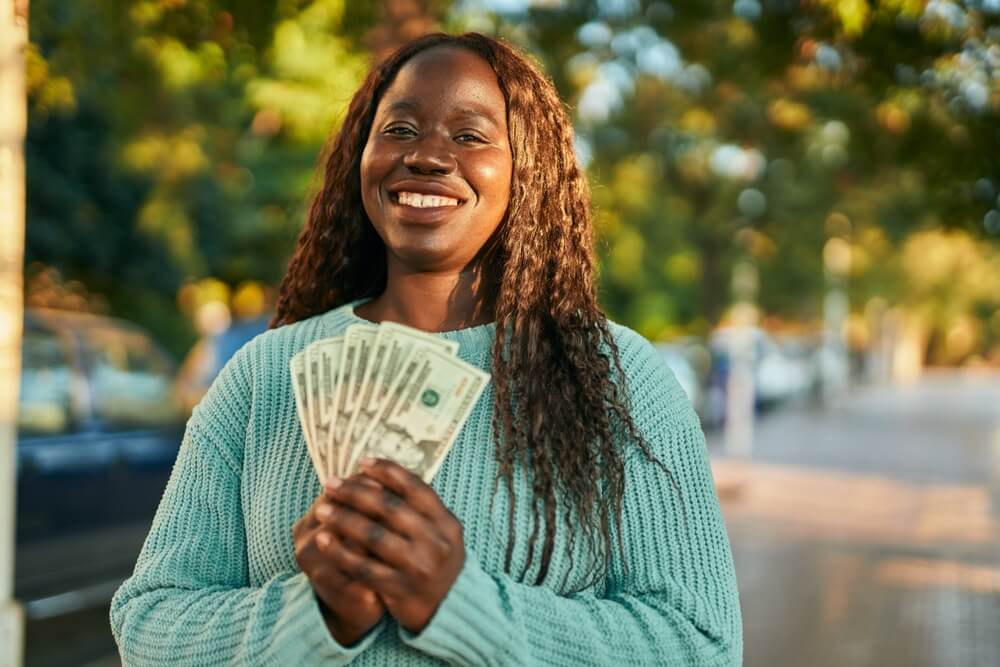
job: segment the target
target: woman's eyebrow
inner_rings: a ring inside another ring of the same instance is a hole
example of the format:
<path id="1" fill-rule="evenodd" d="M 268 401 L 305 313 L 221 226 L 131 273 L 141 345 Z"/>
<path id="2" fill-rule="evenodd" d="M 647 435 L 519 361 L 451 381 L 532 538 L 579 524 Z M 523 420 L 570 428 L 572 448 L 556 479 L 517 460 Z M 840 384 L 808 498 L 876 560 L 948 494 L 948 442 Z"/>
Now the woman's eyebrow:
<path id="1" fill-rule="evenodd" d="M 460 107 L 455 109 L 452 115 L 457 117 L 460 116 L 464 117 L 468 116 L 480 118 L 486 121 L 498 129 L 502 127 L 496 116 L 487 108 L 480 108 L 478 104 L 476 107 L 466 106 Z M 421 106 L 416 100 L 405 99 L 394 102 L 387 107 L 386 112 L 402 111 L 417 112 Z"/>
<path id="2" fill-rule="evenodd" d="M 386 112 L 398 111 L 416 111 L 419 106 L 416 102 L 408 100 L 402 100 L 393 103 L 387 107 Z"/>
<path id="3" fill-rule="evenodd" d="M 465 107 L 456 109 L 454 115 L 456 116 L 481 118 L 492 125 L 497 129 L 501 128 L 500 124 L 494 114 L 488 111 Z"/>

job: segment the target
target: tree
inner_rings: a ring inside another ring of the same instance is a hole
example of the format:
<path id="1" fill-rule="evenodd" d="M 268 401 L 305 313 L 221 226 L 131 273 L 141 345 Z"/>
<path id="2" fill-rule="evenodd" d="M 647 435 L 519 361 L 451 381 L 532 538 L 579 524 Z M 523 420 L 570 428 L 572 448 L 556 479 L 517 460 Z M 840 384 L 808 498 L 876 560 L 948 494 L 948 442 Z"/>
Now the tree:
<path id="1" fill-rule="evenodd" d="M 994 4 L 884 0 L 874 3 L 837 0 L 803 3 L 786 0 L 567 2 L 485 3 L 503 9 L 492 13 L 460 5 L 452 20 L 508 36 L 537 53 L 572 106 L 583 160 L 590 166 L 598 210 L 603 299 L 610 313 L 655 338 L 681 330 L 702 330 L 720 320 L 729 302 L 730 271 L 736 258 L 749 257 L 761 268 L 761 305 L 767 312 L 798 320 L 816 319 L 825 285 L 821 251 L 829 237 L 840 236 L 858 243 L 871 228 L 883 234 L 896 254 L 911 234 L 934 227 L 960 228 L 977 237 L 1000 233 L 997 192 L 1000 188 L 1000 122 L 1000 28 Z M 853 294 L 862 301 L 877 293 L 894 301 L 906 301 L 906 282 L 869 280 Z"/>
<path id="2" fill-rule="evenodd" d="M 302 220 L 319 152 L 369 63 L 369 56 L 433 26 L 497 33 L 518 42 L 540 59 L 573 109 L 581 158 L 591 173 L 598 213 L 602 300 L 610 314 L 653 338 L 706 330 L 726 317 L 732 265 L 747 257 L 761 269 L 761 307 L 787 320 L 816 321 L 825 285 L 821 250 L 832 235 L 858 246 L 874 233 L 884 236 L 894 257 L 917 230 L 954 227 L 988 240 L 1000 233 L 999 94 L 1000 28 L 995 3 L 897 0 L 863 3 L 852 0 L 675 0 L 528 0 L 347 2 L 343 0 L 143 0 L 124 6 L 113 0 L 40 0 L 29 53 L 28 255 L 108 296 L 113 311 L 151 325 L 183 352 L 192 335 L 173 307 L 179 285 L 198 279 L 278 281 Z M 864 276 L 854 268 L 850 290 L 860 304 L 876 295 L 905 302 L 907 284 L 875 270 Z"/>
<path id="3" fill-rule="evenodd" d="M 347 14 L 345 0 L 261 2 L 238 0 L 142 1 L 125 5 L 114 0 L 38 0 L 28 63 L 31 120 L 28 139 L 28 260 L 52 266 L 107 297 L 112 311 L 152 327 L 179 355 L 192 341 L 191 325 L 178 316 L 175 301 L 181 284 L 212 275 L 230 284 L 250 279 L 276 284 L 298 234 L 319 151 L 367 67 L 367 54 L 341 26 L 366 29 L 365 18 Z"/>

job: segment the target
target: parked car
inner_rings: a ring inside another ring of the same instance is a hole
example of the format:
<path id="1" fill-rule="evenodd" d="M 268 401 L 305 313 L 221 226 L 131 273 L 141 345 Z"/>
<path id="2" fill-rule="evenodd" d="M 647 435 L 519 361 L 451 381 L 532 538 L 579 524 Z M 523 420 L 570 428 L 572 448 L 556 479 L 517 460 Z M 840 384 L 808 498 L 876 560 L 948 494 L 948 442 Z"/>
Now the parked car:
<path id="1" fill-rule="evenodd" d="M 822 344 L 820 339 L 816 336 L 804 335 L 785 335 L 775 337 L 775 341 L 784 357 L 797 367 L 795 391 L 793 398 L 799 399 L 818 400 L 822 389 L 824 368 L 829 352 Z"/>
<path id="2" fill-rule="evenodd" d="M 29 619 L 43 618 L 107 602 L 117 585 L 130 574 L 171 471 L 182 436 L 183 414 L 172 392 L 174 364 L 145 331 L 131 323 L 101 316 L 31 309 L 25 314 L 18 423 L 17 464 L 17 530 L 15 594 L 24 604 Z"/>

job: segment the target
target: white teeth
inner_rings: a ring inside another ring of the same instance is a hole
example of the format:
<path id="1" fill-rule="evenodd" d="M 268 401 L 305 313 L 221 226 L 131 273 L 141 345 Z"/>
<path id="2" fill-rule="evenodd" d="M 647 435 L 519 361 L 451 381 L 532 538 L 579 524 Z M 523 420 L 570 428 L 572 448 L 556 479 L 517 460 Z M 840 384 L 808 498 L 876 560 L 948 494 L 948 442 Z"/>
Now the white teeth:
<path id="1" fill-rule="evenodd" d="M 398 193 L 398 199 L 400 204 L 408 206 L 422 208 L 452 206 L 457 206 L 459 203 L 457 199 L 447 197 L 428 195 L 403 191 Z"/>

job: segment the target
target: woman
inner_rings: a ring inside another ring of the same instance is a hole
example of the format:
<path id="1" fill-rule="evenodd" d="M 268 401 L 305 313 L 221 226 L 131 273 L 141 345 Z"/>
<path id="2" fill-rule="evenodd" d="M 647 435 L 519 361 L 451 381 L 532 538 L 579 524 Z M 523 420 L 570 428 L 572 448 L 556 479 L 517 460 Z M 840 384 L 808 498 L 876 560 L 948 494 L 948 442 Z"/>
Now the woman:
<path id="1" fill-rule="evenodd" d="M 413 41 L 373 70 L 354 98 L 326 161 L 325 177 L 281 289 L 274 329 L 251 341 L 228 364 L 192 417 L 169 485 L 135 571 L 112 601 L 112 624 L 125 662 L 136 664 L 244 664 L 483 665 L 740 664 L 742 651 L 741 620 L 732 561 L 698 421 L 680 387 L 649 344 L 634 332 L 606 321 L 595 301 L 588 187 L 574 159 L 571 124 L 551 83 L 526 58 L 501 42 L 473 34 L 458 37 L 435 35 Z M 341 334 L 348 325 L 396 320 L 458 342 L 461 358 L 491 372 L 493 379 L 430 486 L 389 461 L 367 461 L 361 474 L 318 487 L 299 429 L 287 370 L 289 358 L 313 340 Z"/>

